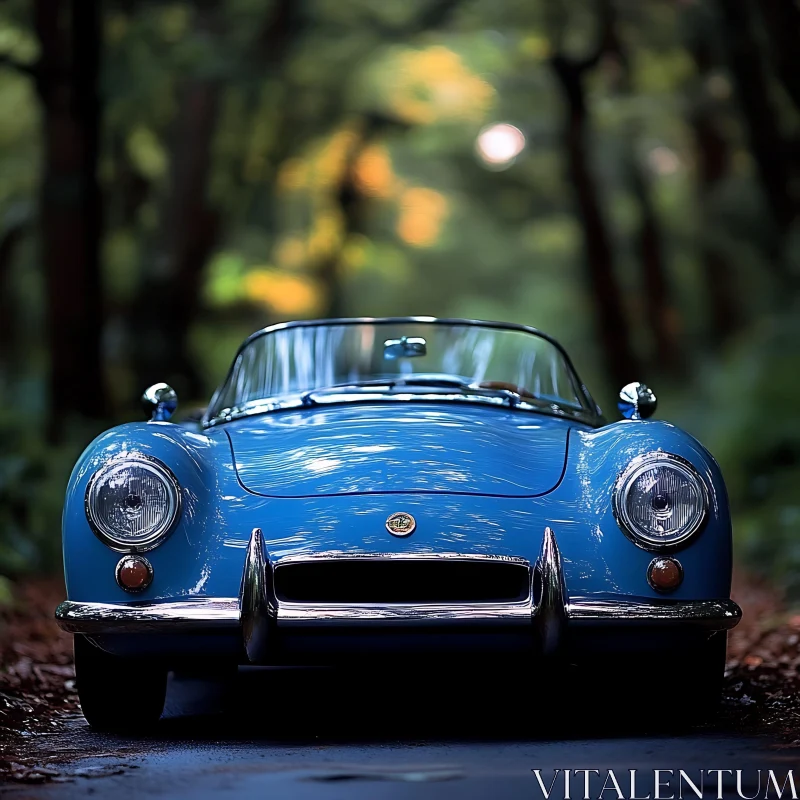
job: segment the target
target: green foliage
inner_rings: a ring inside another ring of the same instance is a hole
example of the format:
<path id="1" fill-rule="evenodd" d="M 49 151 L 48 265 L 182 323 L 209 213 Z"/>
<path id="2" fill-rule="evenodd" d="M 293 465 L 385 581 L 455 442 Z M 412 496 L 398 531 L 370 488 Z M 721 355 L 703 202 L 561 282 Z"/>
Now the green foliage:
<path id="1" fill-rule="evenodd" d="M 67 480 L 74 464 L 90 436 L 89 430 L 78 423 L 71 430 L 67 441 L 57 447 L 47 446 L 34 425 L 24 425 L 24 419 L 12 420 L 7 417 L 0 424 L 0 439 L 3 443 L 0 460 L 0 605 L 3 597 L 3 575 L 13 576 L 30 571 L 52 571 L 60 566 L 60 545 L 61 513 Z"/>
<path id="2" fill-rule="evenodd" d="M 676 416 L 718 457 L 725 478 L 734 514 L 734 526 L 739 558 L 753 569 L 759 569 L 785 587 L 793 600 L 800 601 L 800 503 L 796 489 L 800 483 L 800 418 L 795 411 L 800 385 L 797 344 L 800 339 L 800 316 L 793 310 L 764 319 L 740 336 L 718 363 L 709 363 L 699 376 L 691 400 Z"/>

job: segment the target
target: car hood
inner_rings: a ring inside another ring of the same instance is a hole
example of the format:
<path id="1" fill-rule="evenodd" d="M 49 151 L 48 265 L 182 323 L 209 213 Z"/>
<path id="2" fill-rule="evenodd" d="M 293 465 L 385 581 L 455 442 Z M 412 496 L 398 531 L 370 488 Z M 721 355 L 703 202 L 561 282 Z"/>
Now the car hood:
<path id="1" fill-rule="evenodd" d="M 397 493 L 444 493 L 522 497 L 546 494 L 559 483 L 565 466 L 569 421 L 540 414 L 460 404 L 456 409 L 440 404 L 399 402 L 379 405 L 358 404 L 275 412 L 227 423 L 222 427 L 230 440 L 236 469 L 242 485 L 252 493 L 277 497 L 304 497 L 326 495 Z"/>

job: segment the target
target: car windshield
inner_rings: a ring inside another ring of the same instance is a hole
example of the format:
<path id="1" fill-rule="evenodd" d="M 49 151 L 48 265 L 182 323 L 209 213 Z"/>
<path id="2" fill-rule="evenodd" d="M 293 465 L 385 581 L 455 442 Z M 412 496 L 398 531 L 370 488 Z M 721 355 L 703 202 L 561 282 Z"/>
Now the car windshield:
<path id="1" fill-rule="evenodd" d="M 560 348 L 549 339 L 529 329 L 485 323 L 416 320 L 347 320 L 328 322 L 290 324 L 254 334 L 239 351 L 228 378 L 213 397 L 205 419 L 207 425 L 249 414 L 303 405 L 364 399 L 416 399 L 424 394 L 427 399 L 465 399 L 477 402 L 507 403 L 515 407 L 596 415 L 596 408 Z"/>

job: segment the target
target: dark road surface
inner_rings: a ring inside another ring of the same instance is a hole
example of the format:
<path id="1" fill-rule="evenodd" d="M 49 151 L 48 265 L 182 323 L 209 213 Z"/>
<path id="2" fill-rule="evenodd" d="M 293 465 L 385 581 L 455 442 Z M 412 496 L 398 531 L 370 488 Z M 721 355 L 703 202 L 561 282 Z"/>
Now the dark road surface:
<path id="1" fill-rule="evenodd" d="M 551 683 L 527 676 L 443 675 L 420 686 L 401 671 L 344 680 L 320 671 L 240 670 L 234 689 L 189 678 L 171 679 L 165 717 L 150 737 L 138 739 L 92 733 L 81 717 L 71 720 L 66 731 L 32 740 L 30 749 L 60 774 L 55 783 L 2 787 L 10 798 L 110 798 L 151 796 L 169 798 L 407 798 L 543 798 L 532 769 L 539 769 L 548 787 L 555 769 L 598 769 L 601 775 L 590 773 L 590 797 L 598 798 L 609 769 L 614 771 L 625 797 L 630 797 L 629 770 L 636 769 L 638 798 L 696 797 L 685 785 L 679 793 L 677 771 L 682 769 L 697 783 L 701 769 L 741 769 L 744 794 L 764 797 L 764 784 L 758 792 L 758 770 L 773 770 L 782 782 L 788 770 L 796 770 L 800 790 L 800 760 L 795 749 L 783 749 L 768 740 L 716 726 L 663 730 L 676 707 L 668 692 L 656 691 L 634 698 L 646 723 L 636 725 L 603 704 L 603 693 L 584 687 L 582 694 L 571 692 L 569 701 Z M 571 799 L 584 797 L 583 773 L 571 776 Z M 661 774 L 666 787 L 654 794 L 654 769 L 675 769 L 674 776 Z M 120 688 L 120 710 L 136 702 L 135 689 Z M 717 797 L 717 777 L 706 773 L 704 797 Z M 724 797 L 737 797 L 734 773 L 724 776 Z M 565 796 L 562 772 L 550 797 Z M 619 797 L 609 785 L 602 798 Z"/>

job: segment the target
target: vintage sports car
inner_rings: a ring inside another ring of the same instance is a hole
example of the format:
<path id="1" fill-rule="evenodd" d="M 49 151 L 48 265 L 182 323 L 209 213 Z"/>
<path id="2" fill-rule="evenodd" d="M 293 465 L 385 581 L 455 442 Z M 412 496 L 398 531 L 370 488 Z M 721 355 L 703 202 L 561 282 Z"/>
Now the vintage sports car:
<path id="1" fill-rule="evenodd" d="M 607 423 L 558 342 L 532 328 L 512 324 L 413 317 L 292 322 L 265 328 L 246 339 L 201 421 L 173 424 L 177 395 L 163 383 L 143 395 L 153 419 L 120 425 L 98 437 L 80 457 L 69 482 L 62 522 L 67 598 L 55 612 L 60 626 L 75 635 L 77 684 L 84 715 L 97 728 L 139 727 L 157 721 L 163 709 L 167 671 L 185 664 L 313 665 L 384 657 L 426 659 L 454 654 L 549 663 L 604 662 L 670 690 L 670 696 L 713 695 L 724 670 L 726 631 L 739 622 L 740 610 L 731 599 L 731 527 L 725 487 L 715 460 L 694 438 L 670 424 L 646 419 L 655 411 L 656 398 L 644 384 L 629 384 L 620 394 L 621 421 Z M 136 687 L 120 712 L 120 687 Z"/>

